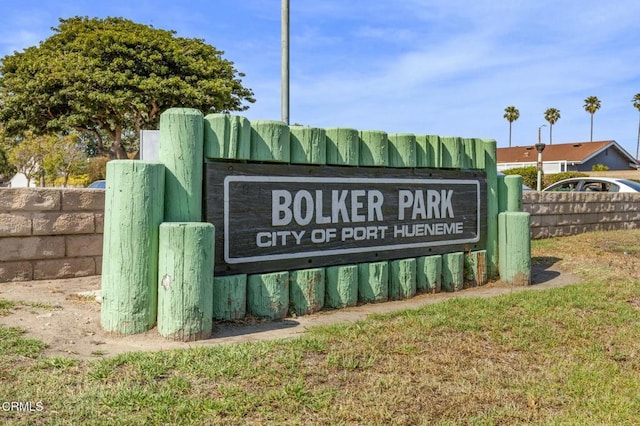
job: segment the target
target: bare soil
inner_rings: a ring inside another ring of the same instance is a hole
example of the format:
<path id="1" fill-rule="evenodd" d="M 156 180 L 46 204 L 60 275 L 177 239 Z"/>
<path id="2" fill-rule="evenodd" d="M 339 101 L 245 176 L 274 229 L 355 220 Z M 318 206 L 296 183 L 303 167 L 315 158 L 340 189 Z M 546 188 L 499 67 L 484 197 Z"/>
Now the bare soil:
<path id="1" fill-rule="evenodd" d="M 25 336 L 37 339 L 47 344 L 46 354 L 50 356 L 64 356 L 79 359 L 97 358 L 135 351 L 158 351 L 172 349 L 184 349 L 196 346 L 234 343 L 296 337 L 311 326 L 358 321 L 373 313 L 383 313 L 402 309 L 415 308 L 455 297 L 490 297 L 515 291 L 540 290 L 579 282 L 578 278 L 560 269 L 555 258 L 539 258 L 534 264 L 532 276 L 533 285 L 525 287 L 514 287 L 498 281 L 481 287 L 470 288 L 454 293 L 422 294 L 408 300 L 366 305 L 341 310 L 323 311 L 317 314 L 271 322 L 252 321 L 215 324 L 212 337 L 201 341 L 186 343 L 167 340 L 158 334 L 156 329 L 130 336 L 120 336 L 105 332 L 100 325 L 100 304 L 96 297 L 100 288 L 100 276 L 67 279 L 8 283 L 0 283 L 0 299 L 20 302 L 6 315 L 0 316 L 0 324 L 9 327 L 16 327 L 25 330 Z"/>

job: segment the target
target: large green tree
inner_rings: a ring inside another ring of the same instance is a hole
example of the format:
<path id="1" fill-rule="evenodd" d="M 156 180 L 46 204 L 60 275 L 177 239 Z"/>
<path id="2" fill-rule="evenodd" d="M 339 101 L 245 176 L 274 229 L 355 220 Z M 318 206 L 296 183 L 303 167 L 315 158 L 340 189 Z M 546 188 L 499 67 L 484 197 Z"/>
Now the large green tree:
<path id="1" fill-rule="evenodd" d="M 505 108 L 505 112 L 503 117 L 509 122 L 509 147 L 511 147 L 512 133 L 512 123 L 518 119 L 520 114 L 518 109 L 514 106 L 509 106 Z"/>
<path id="2" fill-rule="evenodd" d="M 591 116 L 590 121 L 590 141 L 593 142 L 593 118 L 596 111 L 601 108 L 601 103 L 599 99 L 595 96 L 590 96 L 585 99 L 583 107 Z"/>
<path id="3" fill-rule="evenodd" d="M 636 154 L 636 160 L 640 161 L 640 121 L 639 119 L 638 137 L 637 141 Z M 634 107 L 640 111 L 640 93 L 637 93 L 632 100 L 633 104 Z"/>
<path id="4" fill-rule="evenodd" d="M 75 17 L 61 20 L 53 35 L 38 45 L 4 57 L 0 66 L 0 118 L 9 134 L 17 134 L 29 129 L 38 135 L 75 129 L 93 134 L 100 150 L 121 158 L 126 154 L 123 148 L 123 134 L 156 127 L 161 113 L 169 107 L 192 107 L 207 112 L 245 111 L 254 100 L 252 91 L 242 85 L 241 79 L 244 75 L 236 70 L 233 63 L 224 59 L 220 51 L 201 40 L 177 37 L 175 32 L 157 29 L 121 18 L 101 18 Z"/>
<path id="5" fill-rule="evenodd" d="M 559 109 L 553 108 L 548 108 L 545 112 L 544 114 L 545 120 L 549 122 L 550 134 L 549 143 L 551 146 L 552 142 L 552 129 L 554 124 L 561 118 Z"/>

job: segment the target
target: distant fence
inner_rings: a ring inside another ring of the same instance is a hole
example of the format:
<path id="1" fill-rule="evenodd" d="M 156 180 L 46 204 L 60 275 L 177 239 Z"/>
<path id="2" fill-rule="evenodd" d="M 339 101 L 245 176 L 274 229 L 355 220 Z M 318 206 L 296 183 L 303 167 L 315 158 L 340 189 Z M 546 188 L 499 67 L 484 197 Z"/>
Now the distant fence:
<path id="1" fill-rule="evenodd" d="M 66 278 L 94 275 L 101 273 L 102 240 L 104 209 L 104 192 L 99 190 L 46 188 L 0 188 L 0 282 Z"/>

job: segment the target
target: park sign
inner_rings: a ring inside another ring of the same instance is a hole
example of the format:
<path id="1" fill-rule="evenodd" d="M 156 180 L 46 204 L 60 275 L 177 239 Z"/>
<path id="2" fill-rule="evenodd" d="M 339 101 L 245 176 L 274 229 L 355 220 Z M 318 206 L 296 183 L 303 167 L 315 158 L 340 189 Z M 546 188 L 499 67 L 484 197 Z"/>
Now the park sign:
<path id="1" fill-rule="evenodd" d="M 406 258 L 436 254 L 484 249 L 486 229 L 486 181 L 484 172 L 479 170 L 413 169 L 368 168 L 220 162 L 208 162 L 205 167 L 205 220 L 216 226 L 215 275 L 259 273 Z"/>

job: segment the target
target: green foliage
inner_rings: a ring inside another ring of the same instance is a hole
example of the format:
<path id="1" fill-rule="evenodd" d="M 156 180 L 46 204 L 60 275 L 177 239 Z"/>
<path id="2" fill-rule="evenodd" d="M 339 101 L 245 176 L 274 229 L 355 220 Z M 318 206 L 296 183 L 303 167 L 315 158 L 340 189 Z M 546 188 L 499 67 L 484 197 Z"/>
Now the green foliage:
<path id="1" fill-rule="evenodd" d="M 524 184 L 531 188 L 537 188 L 537 168 L 534 166 L 528 166 L 526 167 L 522 167 L 510 169 L 502 171 L 505 175 L 518 175 L 522 176 Z"/>
<path id="2" fill-rule="evenodd" d="M 570 172 L 565 172 L 545 175 L 543 179 L 543 189 L 561 180 L 577 177 L 587 177 L 588 174 L 581 172 L 568 171 Z"/>
<path id="3" fill-rule="evenodd" d="M 103 157 L 96 157 L 90 158 L 88 162 L 87 167 L 88 182 L 90 183 L 98 180 L 102 180 L 106 179 L 106 165 L 110 158 L 102 156 Z"/>
<path id="4" fill-rule="evenodd" d="M 62 186 L 66 187 L 70 176 L 75 175 L 84 174 L 87 163 L 87 155 L 76 133 L 71 134 L 58 137 L 50 136 L 47 139 L 47 150 L 44 157 L 43 167 L 49 177 L 55 179 L 61 176 L 62 180 Z"/>
<path id="5" fill-rule="evenodd" d="M 42 167 L 46 150 L 47 140 L 47 136 L 34 136 L 31 132 L 27 132 L 24 137 L 12 149 L 9 154 L 9 161 L 16 168 L 18 172 L 23 173 L 30 181 L 40 176 L 44 171 Z"/>
<path id="6" fill-rule="evenodd" d="M 597 164 L 592 166 L 592 171 L 608 171 L 609 169 L 609 167 L 605 165 L 601 164 Z"/>
<path id="7" fill-rule="evenodd" d="M 175 32 L 157 29 L 121 18 L 99 18 L 75 17 L 61 20 L 53 35 L 39 45 L 4 57 L 0 66 L 0 121 L 5 122 L 7 133 L 18 134 L 28 129 L 37 134 L 50 134 L 76 129 L 90 133 L 97 139 L 99 151 L 108 151 L 103 139 L 108 137 L 112 156 L 124 157 L 123 134 L 138 134 L 141 129 L 157 128 L 160 114 L 169 107 L 193 107 L 206 113 L 246 110 L 246 102 L 254 102 L 252 90 L 243 87 L 240 78 L 245 76 L 233 67 L 233 63 L 222 58 L 222 53 L 202 40 L 176 37 Z"/>

